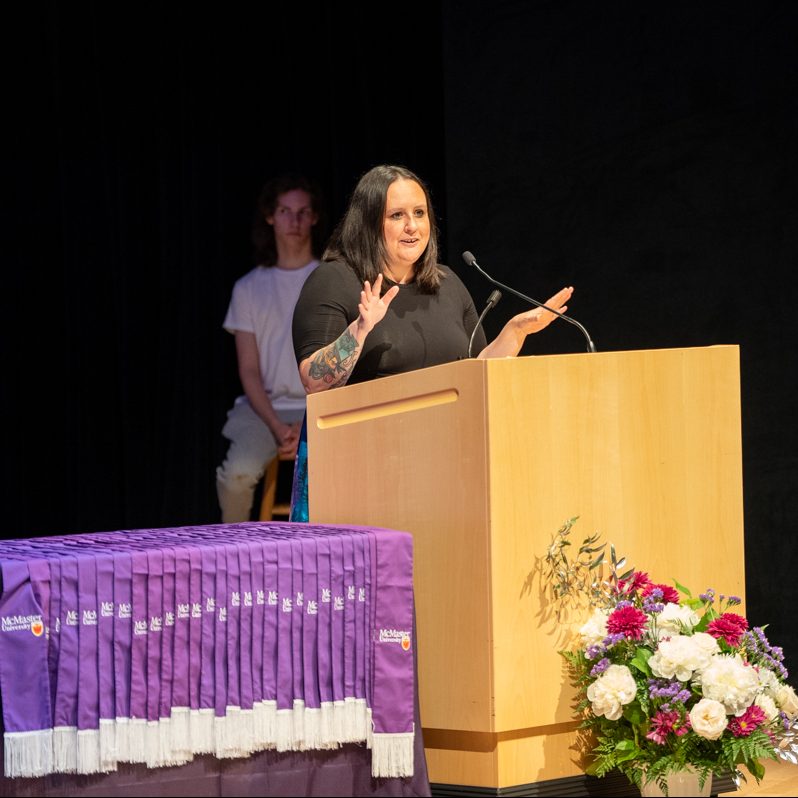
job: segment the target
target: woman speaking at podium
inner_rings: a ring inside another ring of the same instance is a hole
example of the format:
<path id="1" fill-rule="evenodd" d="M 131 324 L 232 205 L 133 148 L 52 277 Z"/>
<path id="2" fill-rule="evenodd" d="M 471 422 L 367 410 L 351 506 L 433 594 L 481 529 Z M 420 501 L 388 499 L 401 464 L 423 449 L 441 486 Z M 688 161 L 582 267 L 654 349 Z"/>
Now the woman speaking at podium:
<path id="1" fill-rule="evenodd" d="M 420 178 L 403 166 L 379 165 L 366 172 L 357 183 L 344 216 L 331 237 L 320 264 L 303 285 L 293 316 L 293 342 L 302 382 L 307 394 L 466 358 L 479 315 L 465 285 L 449 267 L 438 263 L 437 229 L 428 189 Z M 481 328 L 476 332 L 475 343 L 479 358 L 516 356 L 528 335 L 541 331 L 557 316 L 538 307 L 512 317 L 489 345 Z M 291 520 L 307 520 L 306 445 L 306 430 L 303 424 L 292 502 Z M 544 304 L 563 314 L 574 288 L 565 286 Z"/>

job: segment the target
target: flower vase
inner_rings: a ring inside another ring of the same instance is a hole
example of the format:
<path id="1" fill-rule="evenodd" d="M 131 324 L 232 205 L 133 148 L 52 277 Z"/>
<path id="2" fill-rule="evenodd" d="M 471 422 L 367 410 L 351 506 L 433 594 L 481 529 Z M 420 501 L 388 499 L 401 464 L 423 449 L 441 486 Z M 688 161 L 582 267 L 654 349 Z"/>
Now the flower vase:
<path id="1" fill-rule="evenodd" d="M 672 798 L 676 796 L 691 796 L 703 798 L 711 795 L 712 773 L 708 774 L 704 783 L 703 788 L 699 789 L 699 776 L 697 772 L 691 769 L 680 771 L 668 774 L 666 780 L 668 790 L 667 797 Z M 643 781 L 641 788 L 641 797 L 659 798 L 666 795 L 655 781 Z"/>

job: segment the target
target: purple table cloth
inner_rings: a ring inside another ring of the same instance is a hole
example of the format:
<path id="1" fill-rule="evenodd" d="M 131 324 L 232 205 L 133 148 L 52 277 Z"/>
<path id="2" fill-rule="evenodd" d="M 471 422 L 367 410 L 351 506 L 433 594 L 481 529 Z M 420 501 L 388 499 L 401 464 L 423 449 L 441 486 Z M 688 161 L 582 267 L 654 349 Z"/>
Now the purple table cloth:
<path id="1" fill-rule="evenodd" d="M 140 763 L 152 768 L 189 762 L 195 755 L 211 753 L 221 758 L 241 758 L 266 749 L 297 752 L 340 748 L 350 742 L 370 747 L 372 777 L 407 779 L 415 774 L 416 728 L 412 567 L 412 538 L 408 533 L 378 528 L 312 525 L 286 522 L 185 527 L 6 541 L 0 554 L 0 694 L 3 710 L 4 773 L 7 778 L 38 777 L 53 773 L 108 773 L 123 763 Z"/>

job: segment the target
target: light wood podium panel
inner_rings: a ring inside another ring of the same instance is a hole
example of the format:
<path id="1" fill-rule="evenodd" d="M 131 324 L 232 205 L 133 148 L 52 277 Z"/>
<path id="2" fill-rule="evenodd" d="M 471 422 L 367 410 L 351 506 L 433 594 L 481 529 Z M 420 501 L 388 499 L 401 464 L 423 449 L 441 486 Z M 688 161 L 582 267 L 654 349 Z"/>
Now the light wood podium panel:
<path id="1" fill-rule="evenodd" d="M 571 535 L 574 546 L 593 531 L 656 581 L 685 584 L 697 595 L 709 587 L 744 598 L 742 472 L 738 346 L 707 347 L 461 361 L 308 396 L 309 496 L 311 522 L 363 524 L 405 530 L 413 534 L 421 713 L 431 782 L 501 788 L 581 774 L 571 705 L 573 697 L 559 649 L 568 643 L 569 628 L 544 617 L 539 580 L 528 578 L 559 527 L 571 516 L 580 516 Z"/>

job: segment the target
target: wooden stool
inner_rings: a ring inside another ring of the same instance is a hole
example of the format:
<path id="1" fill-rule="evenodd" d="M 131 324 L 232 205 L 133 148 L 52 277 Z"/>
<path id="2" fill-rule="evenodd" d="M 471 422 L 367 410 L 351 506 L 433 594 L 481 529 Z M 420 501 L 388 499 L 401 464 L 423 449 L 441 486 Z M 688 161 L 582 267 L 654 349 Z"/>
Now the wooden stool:
<path id="1" fill-rule="evenodd" d="M 276 493 L 279 472 L 282 464 L 287 462 L 288 466 L 282 466 L 283 470 L 289 470 L 293 473 L 294 456 L 278 454 L 269 463 L 266 468 L 263 479 L 262 499 L 259 514 L 259 521 L 267 521 L 279 518 L 288 518 L 290 514 L 290 503 L 283 502 L 275 503 Z"/>

